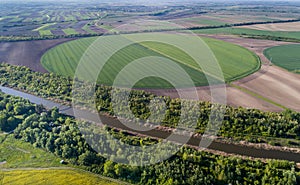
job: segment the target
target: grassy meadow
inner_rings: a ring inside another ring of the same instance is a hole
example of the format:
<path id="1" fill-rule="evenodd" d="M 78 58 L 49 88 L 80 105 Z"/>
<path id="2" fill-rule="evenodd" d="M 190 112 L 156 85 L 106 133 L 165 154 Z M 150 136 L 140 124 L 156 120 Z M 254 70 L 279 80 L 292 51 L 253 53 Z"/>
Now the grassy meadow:
<path id="1" fill-rule="evenodd" d="M 78 34 L 78 32 L 74 29 L 72 28 L 69 28 L 61 30 L 67 35 Z"/>
<path id="2" fill-rule="evenodd" d="M 1 162 L 0 168 L 16 168 L 39 167 L 58 167 L 62 165 L 59 162 L 61 159 L 57 157 L 53 154 L 46 152 L 42 149 L 36 148 L 29 143 L 27 143 L 23 141 L 15 139 L 12 135 L 6 135 L 2 134 L 1 136 L 0 134 L 0 164 Z"/>

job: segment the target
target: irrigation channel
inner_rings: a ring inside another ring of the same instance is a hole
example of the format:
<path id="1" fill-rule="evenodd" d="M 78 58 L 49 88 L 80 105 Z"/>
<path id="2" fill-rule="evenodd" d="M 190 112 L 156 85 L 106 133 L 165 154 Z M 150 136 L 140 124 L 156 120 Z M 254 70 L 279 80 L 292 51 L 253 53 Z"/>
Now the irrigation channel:
<path id="1" fill-rule="evenodd" d="M 271 149 L 257 148 L 232 144 L 214 141 L 213 141 L 208 148 L 209 149 L 221 151 L 227 153 L 240 155 L 252 157 L 257 158 L 262 158 L 277 159 L 293 161 L 300 163 L 300 154 L 284 151 L 275 150 Z M 59 108 L 60 112 L 70 116 L 74 116 L 74 112 L 72 107 L 53 102 L 33 95 L 2 86 L 0 86 L 0 90 L 4 93 L 15 96 L 18 96 L 27 99 L 31 102 L 35 104 L 43 104 L 45 108 L 51 109 L 55 107 Z M 152 137 L 166 139 L 171 133 L 169 132 L 155 129 L 148 131 L 139 131 L 133 130 L 129 128 L 124 125 L 118 120 L 114 118 L 106 116 L 101 115 L 101 119 L 102 123 L 110 127 L 114 127 L 119 129 L 126 130 L 139 134 L 146 135 Z M 81 118 L 88 121 L 97 122 L 99 119 L 99 115 L 86 110 L 77 110 L 76 108 L 76 112 L 79 113 L 80 117 Z M 198 146 L 202 138 L 196 137 L 192 137 L 187 144 L 194 146 Z M 179 141 L 184 140 L 183 137 L 188 137 L 179 134 L 175 134 L 175 138 Z M 78 117 L 78 114 L 75 115 Z"/>

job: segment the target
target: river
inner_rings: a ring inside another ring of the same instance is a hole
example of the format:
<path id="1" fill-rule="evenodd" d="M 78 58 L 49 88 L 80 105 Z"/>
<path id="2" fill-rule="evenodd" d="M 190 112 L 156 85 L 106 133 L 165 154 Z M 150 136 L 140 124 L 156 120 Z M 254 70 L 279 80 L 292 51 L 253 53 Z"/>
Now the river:
<path id="1" fill-rule="evenodd" d="M 281 151 L 269 149 L 259 149 L 251 147 L 232 144 L 224 143 L 213 141 L 208 149 L 216 150 L 231 154 L 234 154 L 246 156 L 258 158 L 264 158 L 277 159 L 293 161 L 300 163 L 300 154 L 285 151 Z M 0 86 L 0 90 L 5 93 L 11 95 L 18 96 L 27 99 L 31 102 L 35 104 L 43 104 L 46 108 L 50 109 L 56 107 L 58 107 L 61 113 L 71 116 L 74 116 L 74 111 L 72 107 L 63 105 L 55 102 L 51 101 L 26 93 L 9 88 Z M 166 139 L 170 134 L 170 132 L 159 130 L 154 129 L 149 131 L 137 131 L 129 128 L 124 125 L 114 118 L 101 115 L 101 120 L 103 124 L 120 129 L 127 130 L 136 133 L 152 137 Z M 99 121 L 99 116 L 98 114 L 83 110 L 76 110 L 76 116 L 80 115 L 80 118 L 84 119 L 88 121 L 97 122 Z M 192 137 L 187 144 L 194 146 L 199 146 L 201 138 L 196 137 Z M 175 141 L 183 141 L 186 136 L 175 134 Z"/>

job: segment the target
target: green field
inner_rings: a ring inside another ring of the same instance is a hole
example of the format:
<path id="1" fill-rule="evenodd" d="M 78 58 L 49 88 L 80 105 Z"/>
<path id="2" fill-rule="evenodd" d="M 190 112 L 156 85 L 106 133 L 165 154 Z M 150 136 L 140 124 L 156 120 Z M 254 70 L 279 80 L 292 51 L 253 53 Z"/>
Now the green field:
<path id="1" fill-rule="evenodd" d="M 0 183 L 8 185 L 27 185 L 31 184 L 38 185 L 63 185 L 67 184 L 78 185 L 116 185 L 120 183 L 110 181 L 103 178 L 94 174 L 79 170 L 73 169 L 58 169 L 52 168 L 54 169 L 38 169 L 8 170 L 0 171 Z"/>
<path id="2" fill-rule="evenodd" d="M 49 30 L 45 29 L 51 26 L 57 24 L 55 23 L 47 23 L 49 24 L 45 24 L 31 31 L 38 31 L 40 35 L 41 36 L 52 35 L 52 34 L 51 30 Z"/>
<path id="3" fill-rule="evenodd" d="M 27 167 L 58 167 L 62 165 L 59 163 L 60 159 L 53 154 L 46 152 L 42 149 L 36 148 L 28 143 L 16 139 L 11 135 L 5 135 L 1 134 L 0 137 L 0 163 L 4 162 L 1 166 L 0 164 L 0 169 L 3 168 L 22 168 Z"/>
<path id="4" fill-rule="evenodd" d="M 212 34 L 229 34 L 240 35 L 259 36 L 266 36 L 286 38 L 295 39 L 300 39 L 300 32 L 296 31 L 269 31 L 252 29 L 244 28 L 238 28 L 229 27 L 225 28 L 221 28 L 209 29 L 204 29 L 194 30 L 195 33 Z"/>
<path id="5" fill-rule="evenodd" d="M 197 17 L 193 17 L 195 18 L 189 18 L 183 19 L 183 20 L 194 23 L 204 25 L 223 25 L 227 23 L 225 22 L 223 22 L 211 19 L 205 19 Z"/>
<path id="6" fill-rule="evenodd" d="M 269 48 L 264 51 L 264 55 L 274 64 L 287 70 L 293 72 L 300 74 L 300 55 L 299 53 L 300 49 L 300 45 L 298 44 L 291 44 L 293 45 L 289 45 L 277 46 Z"/>
<path id="7" fill-rule="evenodd" d="M 90 29 L 90 24 L 92 23 L 87 23 L 86 25 L 81 28 L 86 31 L 88 33 L 92 34 L 96 34 L 96 32 Z"/>
<path id="8" fill-rule="evenodd" d="M 72 28 L 69 28 L 61 30 L 67 35 L 78 34 L 78 32 L 74 29 Z"/>
<path id="9" fill-rule="evenodd" d="M 53 154 L 45 151 L 42 149 L 35 147 L 29 143 L 14 138 L 13 135 L 8 135 L 0 132 L 0 184 L 14 185 L 31 184 L 65 184 L 67 183 L 76 185 L 87 184 L 93 185 L 98 184 L 104 185 L 109 184 L 115 185 L 120 183 L 113 182 L 104 177 L 99 176 L 79 169 L 70 168 L 69 165 L 63 165 L 59 163 L 61 159 L 57 157 Z"/>
<path id="10" fill-rule="evenodd" d="M 52 34 L 51 30 L 39 30 L 40 37 L 41 36 L 52 35 Z"/>
<path id="11" fill-rule="evenodd" d="M 43 30 L 49 27 L 50 26 L 57 24 L 55 23 L 47 23 L 49 24 L 45 24 L 31 31 L 38 31 Z"/>
<path id="12" fill-rule="evenodd" d="M 98 23 L 95 25 L 98 26 L 98 27 L 109 31 L 110 30 L 114 29 L 114 27 L 110 25 L 102 24 L 104 25 L 98 25 Z"/>
<path id="13" fill-rule="evenodd" d="M 188 55 L 182 50 L 168 44 L 164 44 L 159 42 L 149 42 L 151 41 L 133 44 L 123 48 L 113 54 L 105 64 L 98 79 L 98 83 L 109 85 L 113 84 L 115 78 L 122 69 L 133 61 L 143 57 L 152 56 L 167 58 L 173 61 L 188 73 L 196 86 L 201 86 L 208 85 L 207 77 L 214 83 L 219 83 L 221 74 L 217 74 L 217 65 L 213 63 L 204 60 L 200 61 L 202 67 L 206 68 L 204 70 Z M 259 63 L 258 59 L 254 54 L 247 50 L 238 46 L 222 41 L 206 38 L 202 38 L 214 53 L 223 72 L 224 77 L 227 82 L 243 77 L 259 69 Z M 41 62 L 45 69 L 60 75 L 73 77 L 79 61 L 84 52 L 88 47 L 97 38 L 85 38 L 65 43 L 54 48 L 49 51 L 42 57 Z M 130 69 L 130 74 L 117 85 L 124 86 L 128 85 L 127 79 L 134 78 L 136 73 L 138 73 L 142 70 L 154 68 L 161 71 L 166 71 L 170 77 L 179 83 L 181 88 L 188 86 L 175 69 L 173 71 L 161 63 L 154 63 L 158 61 L 152 61 L 137 69 Z M 146 88 L 172 88 L 173 86 L 164 80 L 153 77 L 149 77 L 138 82 L 135 87 Z M 118 43 L 117 40 L 120 37 L 112 36 L 109 36 L 109 42 L 107 48 L 115 48 L 114 43 Z M 163 36 L 171 40 L 177 40 L 180 38 L 175 35 L 163 35 L 157 34 L 156 37 L 159 38 Z M 102 65 L 100 61 L 96 61 L 100 63 L 95 63 L 95 68 L 86 71 L 87 74 L 92 74 L 100 71 L 92 71 L 97 69 L 97 65 Z M 134 37 L 143 37 L 143 34 L 133 34 L 125 37 L 130 39 Z M 210 55 L 203 52 L 204 58 Z M 201 53 L 201 48 L 198 49 Z M 100 52 L 95 50 L 95 53 Z"/>

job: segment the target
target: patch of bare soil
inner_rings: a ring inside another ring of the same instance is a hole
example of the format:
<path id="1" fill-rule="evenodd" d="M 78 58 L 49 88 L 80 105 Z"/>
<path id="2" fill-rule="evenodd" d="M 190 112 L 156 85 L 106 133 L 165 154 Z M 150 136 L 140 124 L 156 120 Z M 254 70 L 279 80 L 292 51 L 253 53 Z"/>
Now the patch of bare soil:
<path id="1" fill-rule="evenodd" d="M 272 104 L 250 95 L 242 91 L 232 87 L 228 86 L 226 86 L 226 96 L 227 105 L 238 107 L 253 108 L 268 111 L 272 111 L 277 112 L 282 111 L 282 108 L 276 106 Z M 216 90 L 214 92 L 222 91 L 221 87 L 217 86 L 214 86 L 210 87 L 196 87 L 199 99 L 203 101 L 212 101 L 211 90 L 212 89 Z M 164 90 L 166 89 L 143 89 L 143 90 L 162 96 L 169 96 L 172 98 L 179 98 L 179 96 L 176 90 L 172 89 Z M 190 91 L 191 96 L 189 97 L 192 97 L 194 93 L 191 89 L 180 89 L 184 91 L 185 91 L 186 96 L 188 97 Z M 217 97 L 221 97 L 225 95 L 222 94 L 216 94 Z"/>
<path id="2" fill-rule="evenodd" d="M 74 40 L 71 38 L 63 38 L 65 39 L 43 40 L 31 41 L 9 42 L 0 42 L 0 62 L 4 62 L 15 65 L 27 66 L 28 67 L 35 71 L 43 72 L 47 72 L 42 66 L 40 63 L 40 59 L 45 52 L 49 49 L 67 41 Z"/>

